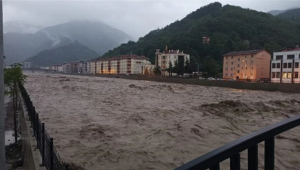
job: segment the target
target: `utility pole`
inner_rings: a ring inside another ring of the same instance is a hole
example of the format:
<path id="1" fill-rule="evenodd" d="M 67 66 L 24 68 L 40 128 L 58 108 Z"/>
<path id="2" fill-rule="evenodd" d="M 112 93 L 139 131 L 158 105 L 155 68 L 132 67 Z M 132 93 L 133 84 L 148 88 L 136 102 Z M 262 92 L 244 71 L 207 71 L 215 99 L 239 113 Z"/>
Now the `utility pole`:
<path id="1" fill-rule="evenodd" d="M 5 151 L 5 122 L 4 103 L 4 57 L 3 52 L 4 54 L 3 45 L 3 15 L 2 0 L 0 0 L 0 169 L 6 170 L 6 166 Z"/>

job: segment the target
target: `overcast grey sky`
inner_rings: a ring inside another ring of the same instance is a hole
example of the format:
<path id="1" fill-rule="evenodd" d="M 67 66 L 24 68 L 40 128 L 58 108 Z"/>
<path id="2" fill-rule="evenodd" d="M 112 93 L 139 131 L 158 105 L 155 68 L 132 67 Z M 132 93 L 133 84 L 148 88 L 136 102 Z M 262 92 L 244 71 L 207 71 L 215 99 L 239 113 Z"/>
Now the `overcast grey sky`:
<path id="1" fill-rule="evenodd" d="M 15 20 L 21 20 L 29 22 L 27 23 L 45 26 L 49 26 L 70 21 L 71 20 L 79 19 L 100 20 L 118 29 L 122 30 L 137 39 L 152 30 L 163 27 L 177 20 L 183 19 L 186 15 L 202 6 L 203 6 L 216 1 L 208 0 L 128 0 L 76 0 L 51 0 L 4 0 L 3 4 L 4 18 L 4 22 Z M 271 10 L 277 9 L 281 10 L 296 7 L 300 7 L 300 0 L 221 0 L 217 1 L 224 5 L 228 4 L 253 9 L 259 11 L 267 12 Z"/>

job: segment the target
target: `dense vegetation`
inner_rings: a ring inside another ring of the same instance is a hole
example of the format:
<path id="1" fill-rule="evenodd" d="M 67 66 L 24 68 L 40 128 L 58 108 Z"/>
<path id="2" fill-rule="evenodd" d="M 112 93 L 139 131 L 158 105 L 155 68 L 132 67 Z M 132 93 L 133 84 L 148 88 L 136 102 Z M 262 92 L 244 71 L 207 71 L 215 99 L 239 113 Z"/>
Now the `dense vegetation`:
<path id="1" fill-rule="evenodd" d="M 45 50 L 30 58 L 25 61 L 30 62 L 32 62 L 32 67 L 49 66 L 59 64 L 61 64 L 65 62 L 78 61 L 84 61 L 96 58 L 98 55 L 96 52 L 86 47 L 79 43 L 79 42 L 75 41 L 73 43 L 53 49 L 47 50 Z"/>
<path id="2" fill-rule="evenodd" d="M 138 55 L 144 55 L 148 57 L 152 63 L 154 63 L 155 49 L 163 49 L 167 44 L 170 49 L 179 49 L 191 55 L 191 67 L 194 72 L 197 67 L 196 63 L 200 63 L 201 71 L 207 71 L 206 69 L 216 65 L 221 66 L 223 55 L 231 51 L 265 48 L 270 51 L 276 51 L 288 46 L 294 46 L 300 43 L 300 24 L 295 22 L 275 17 L 270 14 L 228 5 L 223 6 L 217 2 L 201 8 L 187 15 L 184 19 L 175 22 L 163 28 L 152 31 L 145 36 L 140 38 L 137 42 L 131 41 L 105 53 L 102 57 L 107 57 L 116 56 L 122 54 L 134 53 Z M 209 36 L 211 40 L 210 44 L 203 44 L 202 39 L 203 36 Z M 221 70 L 220 66 L 218 70 L 211 70 L 211 72 L 217 72 Z M 249 41 L 250 45 L 245 44 L 245 40 Z M 209 65 L 202 64 L 207 62 Z"/>
<path id="3" fill-rule="evenodd" d="M 295 21 L 300 22 L 300 8 L 296 9 L 289 10 L 285 12 L 278 15 L 276 16 L 278 17 L 288 19 Z"/>

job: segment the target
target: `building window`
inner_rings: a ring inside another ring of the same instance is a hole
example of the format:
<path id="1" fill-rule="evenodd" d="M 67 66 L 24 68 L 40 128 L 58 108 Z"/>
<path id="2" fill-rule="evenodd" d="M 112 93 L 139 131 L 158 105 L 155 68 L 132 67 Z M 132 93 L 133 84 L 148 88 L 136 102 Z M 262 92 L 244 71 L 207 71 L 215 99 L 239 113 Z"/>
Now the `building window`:
<path id="1" fill-rule="evenodd" d="M 295 67 L 293 68 L 299 68 L 299 62 L 295 62 Z"/>
<path id="2" fill-rule="evenodd" d="M 292 68 L 292 63 L 288 63 L 288 68 Z"/>
<path id="3" fill-rule="evenodd" d="M 247 55 L 245 55 L 245 58 L 247 58 Z"/>
<path id="4" fill-rule="evenodd" d="M 254 55 L 251 55 L 251 57 L 252 59 Z"/>
<path id="5" fill-rule="evenodd" d="M 287 59 L 294 59 L 295 57 L 295 55 L 287 55 Z"/>
<path id="6" fill-rule="evenodd" d="M 298 78 L 299 74 L 298 76 L 298 72 L 294 72 L 294 78 Z"/>
<path id="7" fill-rule="evenodd" d="M 238 58 L 238 61 L 240 61 L 240 58 Z"/>
<path id="8" fill-rule="evenodd" d="M 287 68 L 287 63 L 283 63 L 283 68 Z"/>
<path id="9" fill-rule="evenodd" d="M 237 64 L 237 67 L 240 67 L 240 64 Z"/>
<path id="10" fill-rule="evenodd" d="M 272 78 L 276 78 L 275 75 L 276 77 L 276 73 L 274 72 L 272 72 Z"/>
<path id="11" fill-rule="evenodd" d="M 233 62 L 230 63 L 233 65 Z"/>
<path id="12" fill-rule="evenodd" d="M 287 74 L 287 78 L 289 78 L 289 80 L 292 76 L 291 72 L 288 72 Z"/>
<path id="13" fill-rule="evenodd" d="M 280 72 L 276 72 L 276 78 L 280 78 Z"/>
<path id="14" fill-rule="evenodd" d="M 276 66 L 276 64 L 274 63 L 272 63 L 272 68 L 275 68 Z"/>
<path id="15" fill-rule="evenodd" d="M 277 68 L 280 68 L 280 63 L 277 63 Z"/>
<path id="16" fill-rule="evenodd" d="M 285 72 L 283 72 L 282 78 L 287 78 L 287 73 Z"/>
<path id="17" fill-rule="evenodd" d="M 227 73 L 225 75 L 227 78 Z"/>
<path id="18" fill-rule="evenodd" d="M 239 69 L 238 71 L 237 69 L 237 73 L 240 73 Z"/>
<path id="19" fill-rule="evenodd" d="M 276 60 L 282 60 L 283 59 L 283 55 L 277 55 L 276 58 Z"/>

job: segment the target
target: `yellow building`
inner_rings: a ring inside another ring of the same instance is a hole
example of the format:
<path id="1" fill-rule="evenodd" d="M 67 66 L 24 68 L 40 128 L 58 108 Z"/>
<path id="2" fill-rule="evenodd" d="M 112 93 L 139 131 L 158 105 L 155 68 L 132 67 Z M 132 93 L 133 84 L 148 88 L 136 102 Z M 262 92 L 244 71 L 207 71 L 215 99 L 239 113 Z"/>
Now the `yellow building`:
<path id="1" fill-rule="evenodd" d="M 254 81 L 257 80 L 264 78 L 270 78 L 270 68 L 271 54 L 265 50 L 261 49 L 262 50 L 252 50 L 233 52 L 228 53 L 224 55 L 223 62 L 223 78 L 226 79 L 246 79 Z"/>

